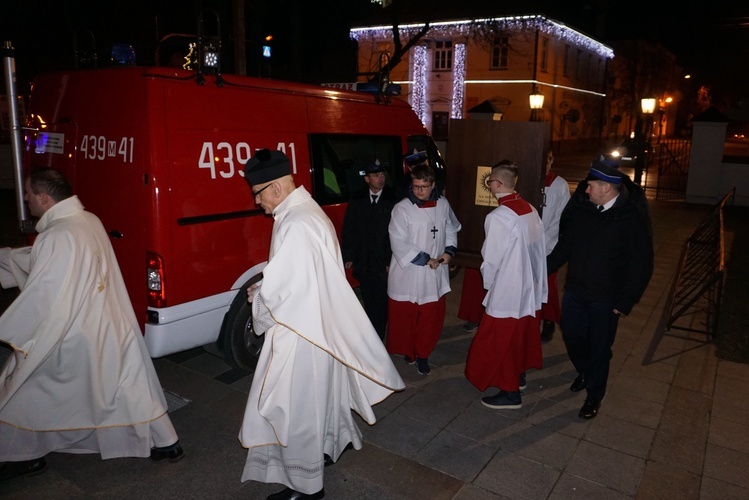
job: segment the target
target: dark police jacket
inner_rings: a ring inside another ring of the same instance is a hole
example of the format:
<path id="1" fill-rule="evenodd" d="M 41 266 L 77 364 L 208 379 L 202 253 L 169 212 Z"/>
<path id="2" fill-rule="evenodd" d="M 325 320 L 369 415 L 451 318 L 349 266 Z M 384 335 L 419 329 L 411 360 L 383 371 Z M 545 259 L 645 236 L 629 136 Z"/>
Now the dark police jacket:
<path id="1" fill-rule="evenodd" d="M 355 193 L 351 198 L 344 218 L 342 232 L 342 254 L 344 262 L 353 262 L 353 276 L 358 280 L 367 279 L 387 279 L 386 268 L 390 263 L 392 253 L 389 238 L 388 227 L 392 210 L 396 200 L 393 190 L 386 185 L 381 192 L 377 204 L 372 204 L 368 187 Z"/>
<path id="2" fill-rule="evenodd" d="M 627 188 L 623 186 L 614 206 L 603 212 L 598 212 L 595 205 L 588 200 L 580 197 L 573 197 L 565 208 L 560 223 L 560 239 L 547 259 L 547 270 L 550 275 L 565 263 L 569 263 L 565 288 L 585 300 L 611 303 L 613 307 L 624 314 L 629 314 L 646 289 L 653 271 L 653 248 L 649 217 L 646 210 L 631 200 Z"/>

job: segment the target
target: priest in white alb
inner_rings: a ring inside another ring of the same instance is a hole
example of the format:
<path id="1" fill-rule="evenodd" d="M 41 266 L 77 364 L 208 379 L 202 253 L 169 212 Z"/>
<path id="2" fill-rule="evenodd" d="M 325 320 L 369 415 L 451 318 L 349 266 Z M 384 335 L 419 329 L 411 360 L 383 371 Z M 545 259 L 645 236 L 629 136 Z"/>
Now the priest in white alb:
<path id="1" fill-rule="evenodd" d="M 323 472 L 325 465 L 335 463 L 347 448 L 362 449 L 362 439 L 351 410 L 356 411 L 370 426 L 376 422 L 372 406 L 405 386 L 378 336 L 346 278 L 338 240 L 333 224 L 303 186 L 295 186 L 288 157 L 282 152 L 264 149 L 257 152 L 246 164 L 245 178 L 251 187 L 255 202 L 274 218 L 268 262 L 263 271 L 262 281 L 248 289 L 248 300 L 252 306 L 254 330 L 265 335 L 251 387 L 239 438 L 243 446 L 249 449 L 242 479 L 286 485 L 285 489 L 268 497 L 273 500 L 288 499 L 318 499 L 324 497 Z"/>
<path id="2" fill-rule="evenodd" d="M 33 171 L 25 183 L 25 195 L 31 214 L 40 218 L 36 226 L 38 234 L 32 247 L 0 249 L 0 283 L 5 288 L 20 286 L 21 293 L 0 318 L 0 340 L 12 346 L 13 352 L 0 373 L 0 463 L 0 480 L 41 472 L 46 466 L 44 456 L 51 452 L 99 453 L 103 459 L 121 457 L 146 457 L 175 460 L 184 456 L 168 414 L 165 398 L 145 345 L 108 236 L 99 219 L 85 210 L 65 177 L 56 170 L 46 168 Z"/>

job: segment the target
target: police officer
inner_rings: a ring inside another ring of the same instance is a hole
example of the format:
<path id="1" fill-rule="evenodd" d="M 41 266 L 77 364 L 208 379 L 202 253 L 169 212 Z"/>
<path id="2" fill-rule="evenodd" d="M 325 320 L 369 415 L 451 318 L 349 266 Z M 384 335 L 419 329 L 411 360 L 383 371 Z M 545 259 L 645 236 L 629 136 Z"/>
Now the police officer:
<path id="1" fill-rule="evenodd" d="M 393 190 L 387 184 L 386 174 L 378 161 L 366 165 L 364 169 L 364 180 L 368 186 L 352 195 L 344 218 L 342 234 L 342 251 L 345 269 L 353 269 L 353 275 L 359 282 L 365 311 L 381 339 L 385 339 L 388 311 L 387 282 L 391 251 L 388 229 L 391 212 L 396 200 Z"/>
<path id="2" fill-rule="evenodd" d="M 579 374 L 569 389 L 574 392 L 586 390 L 587 397 L 579 413 L 580 418 L 589 419 L 595 417 L 605 395 L 613 344 L 619 319 L 629 314 L 646 289 L 653 271 L 653 245 L 647 213 L 633 196 L 636 192 L 627 187 L 632 184 L 625 174 L 599 160 L 593 160 L 586 180 L 585 197 L 581 194 L 572 197 L 561 218 L 559 241 L 547 259 L 547 272 L 551 274 L 565 263 L 569 264 L 567 273 L 560 325 L 569 357 Z"/>

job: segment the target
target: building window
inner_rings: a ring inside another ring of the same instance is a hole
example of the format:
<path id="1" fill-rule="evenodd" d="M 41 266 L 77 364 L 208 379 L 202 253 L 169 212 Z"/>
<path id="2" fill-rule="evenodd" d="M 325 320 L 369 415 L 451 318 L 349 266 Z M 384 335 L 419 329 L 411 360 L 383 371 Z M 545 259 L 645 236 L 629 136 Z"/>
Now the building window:
<path id="1" fill-rule="evenodd" d="M 595 74 L 596 68 L 593 64 L 593 58 L 592 54 L 589 54 L 587 63 L 588 67 L 588 74 L 587 76 L 588 82 L 592 83 L 595 82 Z"/>
<path id="2" fill-rule="evenodd" d="M 542 72 L 548 72 L 548 65 L 549 43 L 549 38 L 543 37 L 541 43 L 540 67 Z"/>
<path id="3" fill-rule="evenodd" d="M 490 69 L 507 69 L 508 65 L 509 41 L 508 37 L 504 36 L 502 37 L 496 37 L 492 46 Z"/>
<path id="4" fill-rule="evenodd" d="M 580 49 L 577 50 L 576 64 L 575 79 L 580 80 L 584 73 L 584 69 L 582 64 L 583 60 L 583 51 Z"/>
<path id="5" fill-rule="evenodd" d="M 435 41 L 434 60 L 434 70 L 439 71 L 446 71 L 452 69 L 453 61 L 453 50 L 452 41 Z"/>
<path id="6" fill-rule="evenodd" d="M 564 50 L 564 58 L 563 71 L 563 75 L 567 77 L 569 76 L 570 56 L 570 51 L 571 49 L 569 45 L 565 45 Z"/>

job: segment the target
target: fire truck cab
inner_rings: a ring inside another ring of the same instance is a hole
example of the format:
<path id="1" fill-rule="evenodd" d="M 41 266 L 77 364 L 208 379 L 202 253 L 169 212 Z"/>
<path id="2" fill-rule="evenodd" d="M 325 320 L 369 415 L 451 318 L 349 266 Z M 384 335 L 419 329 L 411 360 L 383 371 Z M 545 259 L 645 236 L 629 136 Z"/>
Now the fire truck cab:
<path id="1" fill-rule="evenodd" d="M 267 259 L 272 222 L 255 203 L 243 176 L 244 163 L 260 148 L 280 149 L 290 157 L 296 184 L 305 186 L 340 230 L 349 195 L 365 186 L 361 173 L 367 162 L 380 161 L 392 185 L 400 184 L 407 171 L 403 157 L 423 152 L 439 173 L 444 171 L 444 161 L 422 124 L 406 102 L 396 99 L 378 103 L 373 95 L 300 84 L 231 75 L 196 77 L 193 71 L 161 67 L 120 67 L 44 74 L 36 79 L 29 102 L 23 155 L 24 171 L 40 166 L 54 167 L 67 175 L 86 209 L 99 216 L 110 236 L 151 356 L 159 357 L 215 342 L 227 361 L 240 368 L 253 369 L 263 339 L 254 335 L 245 288 L 260 277 Z"/>

